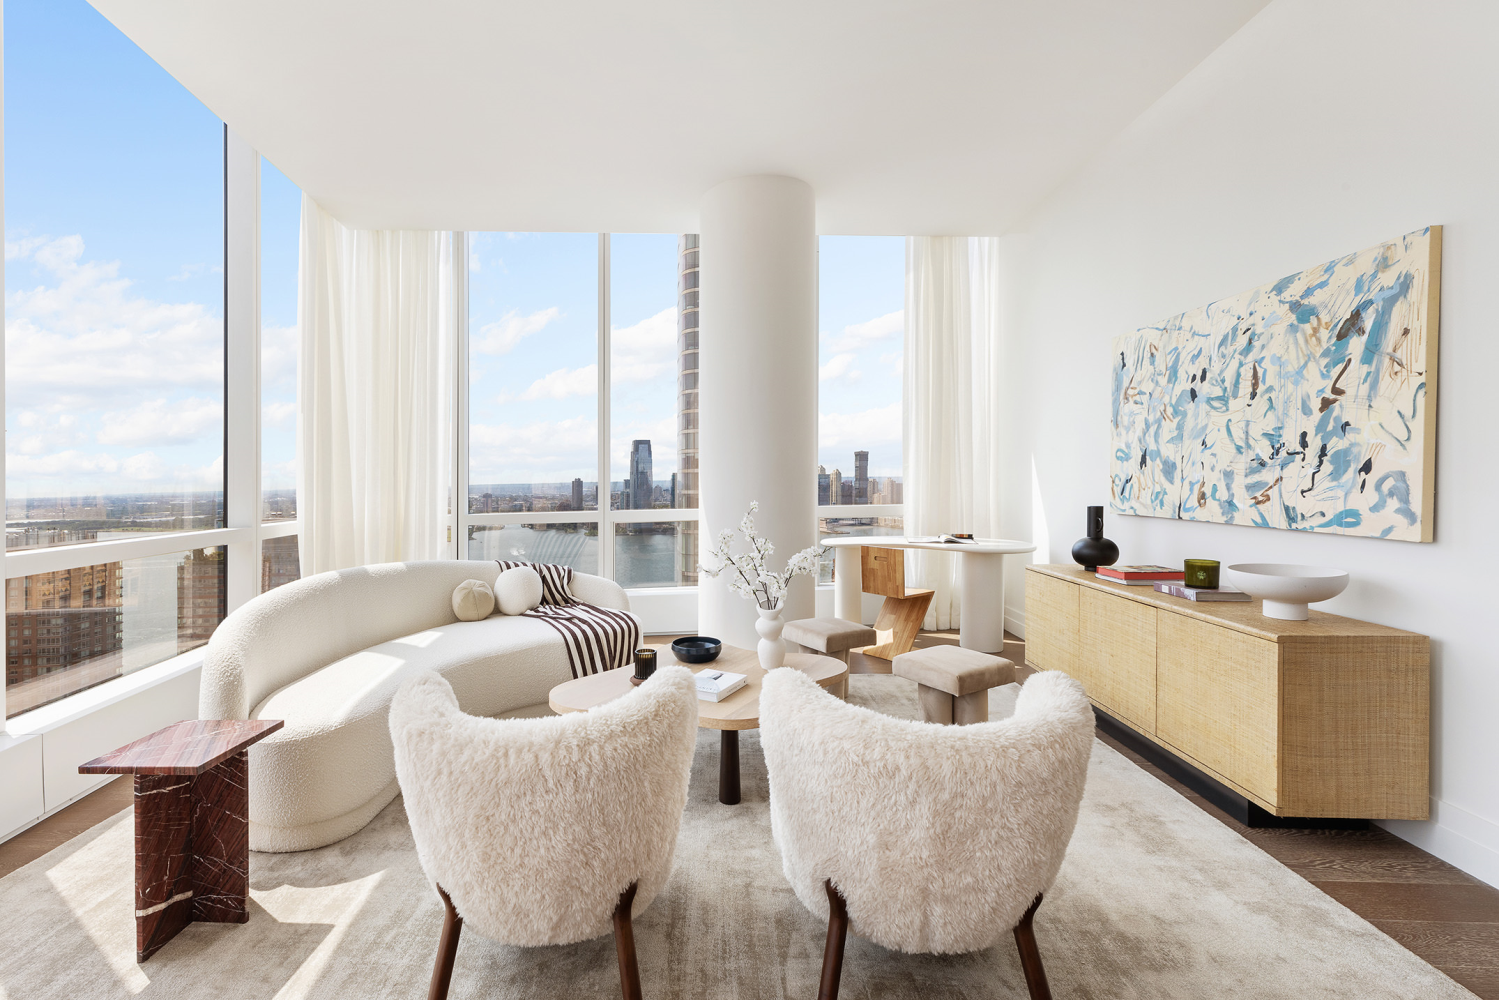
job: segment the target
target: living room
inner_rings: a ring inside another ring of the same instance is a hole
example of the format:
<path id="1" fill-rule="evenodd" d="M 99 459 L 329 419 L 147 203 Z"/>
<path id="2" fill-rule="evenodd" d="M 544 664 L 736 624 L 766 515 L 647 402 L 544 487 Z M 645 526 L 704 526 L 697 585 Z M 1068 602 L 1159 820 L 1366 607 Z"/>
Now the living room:
<path id="1" fill-rule="evenodd" d="M 1479 408 L 1498 357 L 1482 321 L 1494 244 L 1498 16 L 1487 4 L 1309 0 L 722 9 L 274 1 L 240 8 L 166 0 L 4 0 L 8 675 L 0 750 L 0 986 L 14 996 L 536 994 L 792 996 L 1257 996 L 1499 996 L 1499 793 L 1492 772 L 1484 498 L 1497 484 Z M 184 809 L 233 761 L 247 762 L 233 888 L 191 886 L 192 822 L 152 819 L 150 795 L 194 774 Z M 189 766 L 115 752 L 186 722 L 218 749 Z M 595 859 L 589 836 L 632 845 L 627 879 Z M 1161 593 L 1201 563 L 1212 586 Z M 704 695 L 711 673 L 748 686 Z M 590 809 L 575 841 L 548 839 Z M 1121 566 L 1161 576 L 1125 586 Z"/>

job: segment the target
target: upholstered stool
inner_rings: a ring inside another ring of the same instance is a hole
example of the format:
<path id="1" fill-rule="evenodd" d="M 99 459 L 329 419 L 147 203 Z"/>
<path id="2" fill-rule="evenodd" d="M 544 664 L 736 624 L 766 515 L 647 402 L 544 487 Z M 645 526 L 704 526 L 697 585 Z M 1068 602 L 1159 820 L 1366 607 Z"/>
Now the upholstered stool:
<path id="1" fill-rule="evenodd" d="M 1008 659 L 957 646 L 941 645 L 899 654 L 893 661 L 893 674 L 917 681 L 924 721 L 935 723 L 964 725 L 988 721 L 988 689 L 1015 681 L 1015 665 Z"/>
<path id="2" fill-rule="evenodd" d="M 783 638 L 800 646 L 809 651 L 831 656 L 848 664 L 850 649 L 872 645 L 877 641 L 876 629 L 835 617 L 819 617 L 788 622 L 783 632 Z M 833 693 L 846 700 L 848 690 L 846 678 Z"/>
<path id="3" fill-rule="evenodd" d="M 875 628 L 833 617 L 819 617 L 788 622 L 784 627 L 783 638 L 797 643 L 809 651 L 835 657 L 846 663 L 852 648 L 873 645 L 877 639 Z"/>

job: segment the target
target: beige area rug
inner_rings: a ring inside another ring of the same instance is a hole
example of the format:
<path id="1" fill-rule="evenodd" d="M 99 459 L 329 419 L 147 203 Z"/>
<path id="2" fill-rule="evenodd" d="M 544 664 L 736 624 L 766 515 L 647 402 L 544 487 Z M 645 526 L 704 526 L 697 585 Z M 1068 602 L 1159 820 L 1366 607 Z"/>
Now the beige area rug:
<path id="1" fill-rule="evenodd" d="M 1095 744 L 1082 815 L 1060 878 L 1036 916 L 1037 935 L 1054 993 L 1059 998 L 1467 998 L 1470 993 L 1099 742 Z M 185 997 L 231 999 L 425 997 L 440 924 L 440 902 L 420 872 L 399 798 L 358 835 L 317 852 L 252 856 L 251 921 L 244 925 L 193 924 L 141 967 L 134 962 L 132 823 L 128 810 L 0 881 L 0 985 L 6 998 Z M 815 998 L 825 927 L 805 911 L 784 880 L 769 830 L 766 775 L 756 732 L 743 734 L 743 803 L 730 807 L 717 803 L 718 733 L 702 732 L 672 880 L 635 926 L 644 993 L 648 998 Z M 516 950 L 467 933 L 459 947 L 452 998 L 618 997 L 619 986 L 611 938 L 571 946 Z M 901 955 L 850 936 L 841 994 L 848 998 L 1021 998 L 1027 996 L 1017 956 L 1010 941 L 986 952 L 946 957 Z M 893 715 L 917 717 L 914 685 L 898 677 L 855 675 L 852 699 Z M 995 692 L 996 712 L 1013 705 L 1014 687 Z"/>

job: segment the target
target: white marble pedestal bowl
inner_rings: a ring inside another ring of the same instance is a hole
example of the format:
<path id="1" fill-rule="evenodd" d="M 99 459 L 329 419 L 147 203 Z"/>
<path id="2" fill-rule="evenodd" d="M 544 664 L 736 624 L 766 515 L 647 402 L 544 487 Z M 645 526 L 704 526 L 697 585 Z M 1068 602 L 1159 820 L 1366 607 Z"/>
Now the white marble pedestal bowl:
<path id="1" fill-rule="evenodd" d="M 1225 569 L 1229 582 L 1249 595 L 1263 600 L 1262 612 L 1264 616 L 1280 620 L 1299 621 L 1308 619 L 1308 604 L 1328 600 L 1340 594 L 1349 583 L 1349 574 L 1342 570 L 1290 564 L 1244 563 L 1229 565 Z"/>

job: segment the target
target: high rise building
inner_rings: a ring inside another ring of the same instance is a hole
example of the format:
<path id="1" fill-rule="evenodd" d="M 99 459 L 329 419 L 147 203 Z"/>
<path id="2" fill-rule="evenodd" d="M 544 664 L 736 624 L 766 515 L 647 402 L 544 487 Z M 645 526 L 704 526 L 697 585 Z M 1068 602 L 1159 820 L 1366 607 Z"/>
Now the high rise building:
<path id="1" fill-rule="evenodd" d="M 830 497 L 830 478 L 823 465 L 819 465 L 817 469 L 817 484 L 818 494 L 817 505 L 827 505 L 831 502 Z"/>
<path id="2" fill-rule="evenodd" d="M 583 481 L 579 478 L 575 478 L 572 483 L 572 509 L 576 511 L 584 510 Z"/>
<path id="3" fill-rule="evenodd" d="M 670 478 L 670 483 L 668 503 L 670 507 L 675 508 L 676 504 L 678 478 L 677 473 L 673 472 Z"/>
<path id="4" fill-rule="evenodd" d="M 184 652 L 206 643 L 227 613 L 224 548 L 212 548 L 191 551 L 178 566 L 178 652 Z"/>
<path id="5" fill-rule="evenodd" d="M 699 505 L 698 391 L 699 355 L 699 237 L 695 234 L 683 234 L 679 240 L 678 352 L 679 356 L 677 423 L 678 431 L 678 477 L 673 506 L 682 509 L 696 509 Z M 698 523 L 680 522 L 677 533 L 677 582 L 691 587 L 698 583 Z"/>
<path id="6" fill-rule="evenodd" d="M 835 505 L 843 503 L 842 497 L 843 493 L 842 487 L 843 479 L 840 469 L 835 468 L 829 475 L 829 503 Z"/>
<path id="7" fill-rule="evenodd" d="M 884 492 L 886 496 L 886 503 L 893 504 L 899 504 L 903 503 L 902 482 L 889 477 L 885 482 L 885 487 Z"/>
<path id="8" fill-rule="evenodd" d="M 651 442 L 647 439 L 632 440 L 630 456 L 630 479 L 626 487 L 631 499 L 630 508 L 640 510 L 653 508 L 653 471 Z"/>
<path id="9" fill-rule="evenodd" d="M 840 485 L 840 503 L 846 505 L 850 505 L 854 503 L 854 484 L 850 481 L 843 481 Z"/>
<path id="10" fill-rule="evenodd" d="M 116 562 L 5 580 L 6 621 L 8 637 L 6 668 L 7 710 L 12 715 L 117 676 L 123 663 L 123 566 Z"/>
<path id="11" fill-rule="evenodd" d="M 868 451 L 855 451 L 854 456 L 855 469 L 853 478 L 854 490 L 854 497 L 853 502 L 857 504 L 867 504 L 869 500 L 868 469 Z"/>

